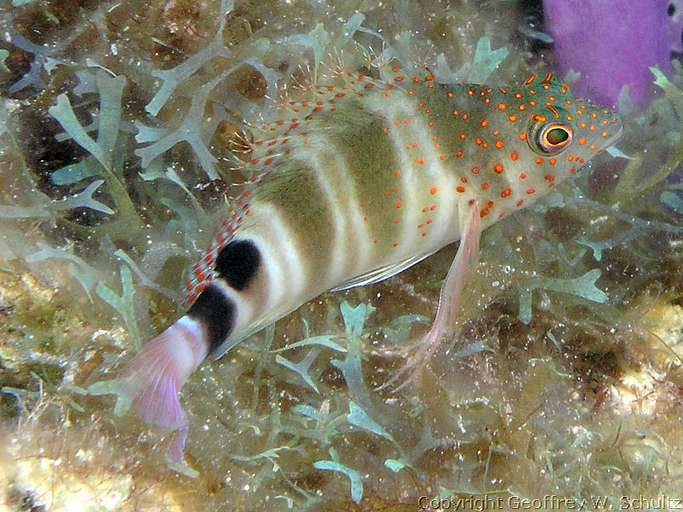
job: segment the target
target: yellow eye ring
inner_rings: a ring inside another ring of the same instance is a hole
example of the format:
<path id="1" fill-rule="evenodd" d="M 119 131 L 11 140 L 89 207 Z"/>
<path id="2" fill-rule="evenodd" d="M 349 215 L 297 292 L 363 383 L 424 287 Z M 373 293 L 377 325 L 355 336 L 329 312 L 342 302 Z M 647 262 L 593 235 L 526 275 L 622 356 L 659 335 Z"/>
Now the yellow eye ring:
<path id="1" fill-rule="evenodd" d="M 555 152 L 561 150 L 570 144 L 573 138 L 573 130 L 569 126 L 557 123 L 553 123 L 544 127 L 540 132 L 540 136 L 538 142 L 541 149 L 547 152 Z"/>

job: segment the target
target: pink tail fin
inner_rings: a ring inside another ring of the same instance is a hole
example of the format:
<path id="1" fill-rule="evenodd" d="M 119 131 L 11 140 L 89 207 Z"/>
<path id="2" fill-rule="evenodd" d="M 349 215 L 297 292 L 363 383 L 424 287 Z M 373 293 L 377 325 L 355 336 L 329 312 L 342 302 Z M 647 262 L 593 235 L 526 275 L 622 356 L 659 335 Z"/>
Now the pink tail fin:
<path id="1" fill-rule="evenodd" d="M 187 436 L 187 419 L 179 400 L 180 390 L 192 372 L 199 366 L 206 356 L 208 349 L 203 329 L 193 320 L 185 316 L 147 344 L 126 366 L 118 379 L 95 383 L 88 389 L 91 395 L 115 394 L 117 398 L 114 415 L 122 415 L 132 406 L 147 423 L 161 428 L 177 431 L 174 442 L 169 451 L 169 458 L 176 464 L 182 464 L 184 447 Z"/>

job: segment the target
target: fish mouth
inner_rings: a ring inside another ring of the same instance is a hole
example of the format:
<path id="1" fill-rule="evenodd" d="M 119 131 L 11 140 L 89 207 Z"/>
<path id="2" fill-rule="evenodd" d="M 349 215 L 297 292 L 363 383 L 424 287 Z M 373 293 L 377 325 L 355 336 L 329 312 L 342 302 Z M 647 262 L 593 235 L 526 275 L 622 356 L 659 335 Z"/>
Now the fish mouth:
<path id="1" fill-rule="evenodd" d="M 621 124 L 620 122 L 618 131 L 612 136 L 608 139 L 608 147 L 615 144 L 616 143 L 621 139 L 624 133 L 624 127 L 622 122 Z"/>
<path id="2" fill-rule="evenodd" d="M 610 147 L 620 140 L 623 135 L 624 131 L 624 123 L 621 115 L 616 112 L 612 112 L 609 120 L 611 121 L 610 124 L 611 127 L 610 132 L 616 128 L 616 132 L 615 130 L 614 133 L 610 133 L 608 137 L 604 140 L 602 145 L 603 149 Z"/>
<path id="3" fill-rule="evenodd" d="M 624 128 L 622 123 L 621 125 L 620 123 L 618 131 L 614 134 L 612 135 L 606 140 L 605 147 L 606 148 L 610 147 L 620 140 L 624 132 Z"/>

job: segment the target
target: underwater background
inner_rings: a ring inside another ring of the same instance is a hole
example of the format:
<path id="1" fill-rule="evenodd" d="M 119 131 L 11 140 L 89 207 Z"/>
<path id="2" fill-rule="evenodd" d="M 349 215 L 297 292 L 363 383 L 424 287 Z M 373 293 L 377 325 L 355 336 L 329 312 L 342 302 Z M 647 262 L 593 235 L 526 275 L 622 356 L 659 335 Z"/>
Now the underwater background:
<path id="1" fill-rule="evenodd" d="M 491 506 L 510 510 L 518 500 L 551 497 L 586 501 L 587 510 L 645 504 L 642 508 L 674 508 L 683 495 L 683 223 L 683 1 L 426 0 L 366 1 L 286 0 L 161 1 L 5 0 L 0 2 L 0 468 L 0 510 L 71 511 L 319 510 L 390 511 Z M 576 180 L 564 184 L 541 202 L 489 228 L 482 237 L 480 262 L 470 279 L 456 339 L 433 358 L 418 386 L 377 391 L 402 365 L 409 342 L 429 326 L 455 246 L 380 284 L 321 296 L 198 371 L 182 391 L 191 430 L 183 468 L 164 458 L 169 435 L 148 428 L 101 389 L 148 339 L 179 317 L 183 274 L 207 243 L 247 179 L 239 165 L 249 124 L 308 79 L 321 81 L 336 64 L 369 72 L 389 60 L 416 74 L 430 70 L 447 83 L 519 84 L 531 75 L 557 71 L 581 94 L 617 108 L 625 119 L 625 136 Z"/>

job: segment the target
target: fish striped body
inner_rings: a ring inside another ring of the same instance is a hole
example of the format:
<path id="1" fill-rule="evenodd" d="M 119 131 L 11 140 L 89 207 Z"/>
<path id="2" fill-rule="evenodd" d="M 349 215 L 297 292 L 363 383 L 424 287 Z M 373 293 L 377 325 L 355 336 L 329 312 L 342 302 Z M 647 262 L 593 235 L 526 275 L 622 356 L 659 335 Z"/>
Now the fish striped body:
<path id="1" fill-rule="evenodd" d="M 249 170 L 258 181 L 242 200 L 241 208 L 221 234 L 228 246 L 239 241 L 259 254 L 259 265 L 243 290 L 229 285 L 231 270 L 223 273 L 202 259 L 190 288 L 195 295 L 209 285 L 217 287 L 235 310 L 228 339 L 212 340 L 212 356 L 217 357 L 247 335 L 282 316 L 321 293 L 376 270 L 413 263 L 460 238 L 463 214 L 474 201 L 479 211 L 481 229 L 540 198 L 603 147 L 578 136 L 574 150 L 563 153 L 561 161 L 553 155 L 538 155 L 528 144 L 530 119 L 536 116 L 570 122 L 587 117 L 586 132 L 608 140 L 619 131 L 618 120 L 611 112 L 575 103 L 565 86 L 551 80 L 532 82 L 516 90 L 475 85 L 442 86 L 430 76 L 402 85 L 407 79 L 395 68 L 388 83 L 347 75 L 336 84 L 312 89 L 304 98 L 289 103 L 281 118 L 257 128 Z M 221 245 L 217 238 L 208 254 L 220 254 Z"/>
<path id="2" fill-rule="evenodd" d="M 477 257 L 479 233 L 492 223 L 537 200 L 615 140 L 622 130 L 618 116 L 574 99 L 566 86 L 548 76 L 542 81 L 533 77 L 516 89 L 469 85 L 443 86 L 432 76 L 410 79 L 392 67 L 383 81 L 342 72 L 328 84 L 310 88 L 294 101 L 289 101 L 273 120 L 253 128 L 250 159 L 244 170 L 251 182 L 199 262 L 193 267 L 187 289 L 190 308 L 184 316 L 145 347 L 123 372 L 125 394 L 149 423 L 180 430 L 170 456 L 180 462 L 188 427 L 178 400 L 179 389 L 204 359 L 219 357 L 241 340 L 327 290 L 377 282 L 408 267 L 453 241 L 461 240 L 458 252 L 445 280 L 433 326 L 423 340 L 426 356 L 442 340 L 459 308 L 465 275 Z"/>

